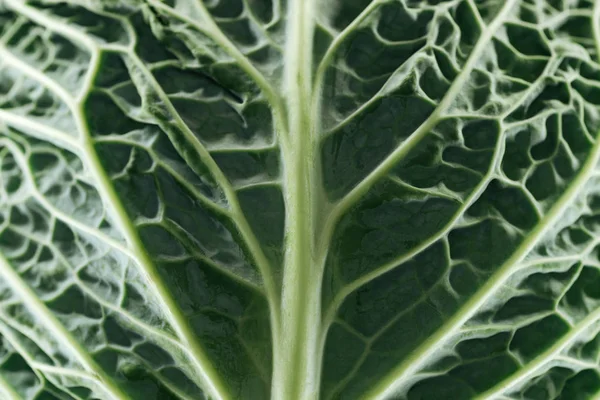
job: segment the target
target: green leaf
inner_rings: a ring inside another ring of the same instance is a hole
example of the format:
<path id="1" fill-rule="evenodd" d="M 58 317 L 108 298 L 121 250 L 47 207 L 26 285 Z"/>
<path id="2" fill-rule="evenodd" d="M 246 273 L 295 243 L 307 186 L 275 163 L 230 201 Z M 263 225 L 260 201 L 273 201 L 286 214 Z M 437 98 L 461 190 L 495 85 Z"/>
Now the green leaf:
<path id="1" fill-rule="evenodd" d="M 375 399 L 435 400 L 490 399 L 600 399 L 600 218 L 600 1 L 583 0 L 0 0 L 0 399 L 15 400 Z"/>

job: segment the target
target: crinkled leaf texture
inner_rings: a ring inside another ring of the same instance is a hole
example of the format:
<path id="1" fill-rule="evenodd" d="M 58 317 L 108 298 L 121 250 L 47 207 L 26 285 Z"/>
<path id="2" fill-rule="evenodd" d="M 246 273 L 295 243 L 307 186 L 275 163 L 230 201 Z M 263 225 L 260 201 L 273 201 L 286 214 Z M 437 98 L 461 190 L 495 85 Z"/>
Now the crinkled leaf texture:
<path id="1" fill-rule="evenodd" d="M 428 399 L 432 400 L 495 399 L 588 399 L 600 397 L 600 87 L 600 0 L 0 0 L 0 399 L 197 400 Z"/>

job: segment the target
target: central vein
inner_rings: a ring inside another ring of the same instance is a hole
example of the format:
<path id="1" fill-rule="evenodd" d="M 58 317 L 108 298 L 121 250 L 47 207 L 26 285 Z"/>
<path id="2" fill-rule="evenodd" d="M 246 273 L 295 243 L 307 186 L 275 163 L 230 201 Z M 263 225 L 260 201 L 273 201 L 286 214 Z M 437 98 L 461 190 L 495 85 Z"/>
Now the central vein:
<path id="1" fill-rule="evenodd" d="M 312 83 L 312 44 L 314 29 L 313 0 L 296 0 L 291 2 L 288 14 L 288 40 L 286 44 L 283 96 L 286 112 L 285 143 L 281 143 L 284 177 L 284 195 L 286 206 L 285 252 L 279 338 L 274 338 L 274 354 L 272 398 L 277 400 L 296 399 L 313 399 L 318 397 L 320 360 L 317 353 L 321 316 L 320 294 L 321 290 L 321 268 L 315 256 L 315 239 L 316 216 L 319 208 L 318 167 L 318 153 L 315 147 L 316 127 L 311 119 Z"/>

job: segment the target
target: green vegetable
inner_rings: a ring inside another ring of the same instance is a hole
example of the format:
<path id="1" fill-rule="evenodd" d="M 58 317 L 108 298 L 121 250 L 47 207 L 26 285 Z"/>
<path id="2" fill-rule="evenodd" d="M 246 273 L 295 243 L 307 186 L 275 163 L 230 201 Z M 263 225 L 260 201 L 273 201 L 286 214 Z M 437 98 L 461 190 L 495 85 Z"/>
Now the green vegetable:
<path id="1" fill-rule="evenodd" d="M 512 399 L 600 399 L 600 62 L 600 0 L 0 0 L 0 399 L 228 400 L 399 399 L 415 400 Z"/>

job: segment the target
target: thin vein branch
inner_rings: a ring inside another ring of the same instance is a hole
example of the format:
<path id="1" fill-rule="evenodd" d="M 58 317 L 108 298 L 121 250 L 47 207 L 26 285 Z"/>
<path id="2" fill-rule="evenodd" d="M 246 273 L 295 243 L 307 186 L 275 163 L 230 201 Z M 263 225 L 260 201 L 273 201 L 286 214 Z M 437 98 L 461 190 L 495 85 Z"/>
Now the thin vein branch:
<path id="1" fill-rule="evenodd" d="M 77 154 L 80 152 L 79 142 L 74 138 L 56 129 L 49 126 L 24 117 L 20 115 L 0 109 L 0 121 L 4 122 L 7 125 L 17 129 L 21 132 L 37 139 L 44 140 L 56 146 Z"/>
<path id="2" fill-rule="evenodd" d="M 4 373 L 0 372 L 0 394 L 2 394 L 3 398 L 7 400 L 23 400 L 23 398 L 19 395 L 15 389 L 10 383 Z"/>
<path id="3" fill-rule="evenodd" d="M 436 233 L 409 252 L 404 254 L 389 261 L 348 284 L 337 293 L 327 311 L 324 321 L 324 329 L 327 330 L 334 317 L 337 310 L 348 295 L 361 287 L 418 255 L 440 239 L 447 235 L 450 231 L 474 202 L 478 199 L 485 190 L 495 173 L 498 165 L 504 154 L 504 138 L 501 133 L 498 138 L 494 152 L 488 170 L 486 174 L 463 202 L 446 224 Z"/>
<path id="4" fill-rule="evenodd" d="M 229 211 L 222 206 L 216 203 L 210 199 L 197 188 L 193 183 L 186 179 L 171 165 L 161 159 L 154 149 L 144 147 L 141 143 L 125 138 L 100 137 L 94 140 L 97 143 L 117 143 L 124 144 L 148 153 L 156 165 L 168 172 L 176 181 L 188 191 L 204 206 L 213 212 L 230 218 Z"/>
<path id="5" fill-rule="evenodd" d="M 593 173 L 600 158 L 600 140 L 597 140 L 588 158 L 578 174 L 564 193 L 545 216 L 530 233 L 528 237 L 506 261 L 470 299 L 444 324 L 431 336 L 417 348 L 390 374 L 370 391 L 367 398 L 382 399 L 394 392 L 396 388 L 404 382 L 408 376 L 414 373 L 423 366 L 438 349 L 442 345 L 459 330 L 464 323 L 473 315 L 504 285 L 506 281 L 520 265 L 520 263 L 561 216 L 569 206 Z"/>
<path id="6" fill-rule="evenodd" d="M 37 367 L 39 366 L 47 366 L 34 360 L 34 358 L 19 342 L 12 331 L 14 327 L 9 324 L 8 317 L 2 312 L 0 312 L 0 334 L 23 360 L 31 370 L 31 371 L 39 381 L 41 386 L 43 387 L 43 383 L 47 380 L 53 381 L 44 372 Z M 90 380 L 96 385 L 100 384 L 97 377 L 85 373 L 90 376 Z"/>
<path id="7" fill-rule="evenodd" d="M 236 225 L 261 273 L 271 311 L 271 316 L 273 323 L 277 321 L 278 296 L 273 278 L 272 268 L 249 224 L 243 212 L 236 193 L 228 179 L 205 147 L 184 122 L 169 99 L 152 75 L 136 56 L 130 55 L 132 63 L 129 67 L 138 69 L 145 78 L 144 82 L 137 82 L 138 85 L 149 84 L 155 93 L 159 97 L 175 124 L 174 128 L 179 130 L 183 135 L 187 143 L 194 149 L 195 153 L 209 170 L 222 189 L 231 208 L 232 220 Z M 132 77 L 135 83 L 136 71 L 132 71 Z"/>
<path id="8" fill-rule="evenodd" d="M 336 204 L 328 217 L 323 234 L 323 243 L 329 242 L 335 226 L 343 214 L 361 199 L 370 189 L 376 183 L 425 138 L 430 131 L 437 124 L 444 113 L 451 105 L 463 86 L 468 80 L 470 74 L 479 60 L 482 53 L 487 49 L 490 41 L 498 28 L 503 24 L 505 19 L 515 5 L 520 0 L 507 0 L 493 21 L 481 35 L 463 67 L 437 107 L 427 119 L 414 131 L 412 135 L 399 146 L 364 179 L 359 183 L 344 197 Z"/>
<path id="9" fill-rule="evenodd" d="M 58 208 L 47 199 L 39 190 L 29 167 L 25 155 L 11 142 L 0 138 L 0 144 L 9 150 L 20 168 L 29 186 L 31 196 L 48 212 L 53 216 L 68 225 L 85 234 L 95 238 L 116 250 L 126 255 L 132 259 L 135 259 L 135 254 L 131 250 L 115 239 L 107 235 L 101 231 L 90 226 L 76 219 Z"/>
<path id="10" fill-rule="evenodd" d="M 277 121 L 276 125 L 278 126 L 276 133 L 281 141 L 286 141 L 285 133 L 284 112 L 282 106 L 280 97 L 263 75 L 233 43 L 226 36 L 217 25 L 206 9 L 201 0 L 195 0 L 194 3 L 203 20 L 203 25 L 177 12 L 172 8 L 157 0 L 147 0 L 153 6 L 188 24 L 201 32 L 205 33 L 219 45 L 227 54 L 233 58 L 264 93 L 273 108 L 273 113 Z"/>
<path id="11" fill-rule="evenodd" d="M 334 57 L 336 52 L 344 41 L 350 34 L 353 31 L 359 26 L 378 8 L 383 4 L 391 2 L 390 0 L 372 0 L 368 6 L 364 8 L 362 12 L 337 35 L 326 51 L 322 59 L 319 63 L 315 76 L 315 80 L 313 93 L 320 95 L 320 89 L 323 85 L 323 80 L 327 69 L 330 65 L 333 57 Z"/>
<path id="12" fill-rule="evenodd" d="M 532 378 L 543 373 L 543 370 L 551 367 L 549 363 L 553 360 L 578 339 L 584 333 L 600 320 L 600 309 L 591 313 L 579 323 L 569 329 L 568 333 L 564 335 L 558 340 L 548 349 L 520 368 L 516 372 L 483 393 L 475 397 L 474 400 L 489 400 L 494 399 Z"/>
<path id="13" fill-rule="evenodd" d="M 213 369 L 212 365 L 205 356 L 181 311 L 167 289 L 142 245 L 136 232 L 105 172 L 102 167 L 94 146 L 84 115 L 83 104 L 87 98 L 75 99 L 56 83 L 31 67 L 25 66 L 26 70 L 35 78 L 49 88 L 63 100 L 70 108 L 81 136 L 81 146 L 84 156 L 82 157 L 98 184 L 98 189 L 105 202 L 109 206 L 121 231 L 125 236 L 135 255 L 134 259 L 141 268 L 150 285 L 158 295 L 163 304 L 168 315 L 179 336 L 185 341 L 194 355 L 192 359 L 200 378 L 209 392 L 217 399 L 223 399 L 228 397 L 222 383 Z M 8 0 L 9 4 L 24 15 L 58 33 L 73 38 L 88 48 L 92 56 L 82 92 L 88 94 L 99 67 L 99 47 L 90 39 L 82 33 L 64 24 L 58 23 L 51 18 L 28 6 L 12 0 Z M 120 47 L 113 50 L 122 51 Z M 10 59 L 15 62 L 20 60 Z"/>
<path id="14" fill-rule="evenodd" d="M 90 355 L 53 314 L 14 270 L 6 258 L 0 254 L 0 274 L 9 285 L 15 294 L 21 299 L 23 304 L 28 308 L 30 312 L 38 318 L 40 322 L 46 326 L 49 334 L 53 334 L 60 343 L 68 349 L 77 361 L 88 371 L 99 378 L 103 386 L 111 398 L 119 400 L 130 398 L 119 387 L 93 359 Z"/>
<path id="15" fill-rule="evenodd" d="M 205 354 L 181 310 L 167 288 L 141 241 L 137 232 L 106 173 L 102 166 L 94 146 L 93 139 L 85 118 L 85 112 L 83 108 L 85 97 L 73 111 L 81 133 L 83 146 L 90 169 L 95 178 L 107 204 L 111 206 L 113 214 L 120 228 L 132 248 L 133 253 L 137 255 L 136 259 L 146 277 L 149 284 L 154 290 L 163 304 L 169 318 L 181 339 L 186 342 L 194 356 L 192 360 L 206 390 L 218 399 L 228 398 L 227 392 L 224 385 L 216 373 L 214 367 Z M 89 71 L 90 76 L 96 74 L 99 67 L 98 53 L 96 49 L 92 61 L 92 65 Z M 86 88 L 85 92 L 89 93 L 90 88 Z M 91 79 L 87 81 L 91 83 Z"/>

